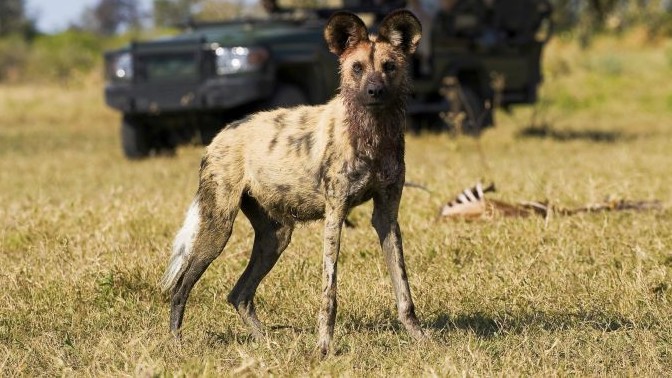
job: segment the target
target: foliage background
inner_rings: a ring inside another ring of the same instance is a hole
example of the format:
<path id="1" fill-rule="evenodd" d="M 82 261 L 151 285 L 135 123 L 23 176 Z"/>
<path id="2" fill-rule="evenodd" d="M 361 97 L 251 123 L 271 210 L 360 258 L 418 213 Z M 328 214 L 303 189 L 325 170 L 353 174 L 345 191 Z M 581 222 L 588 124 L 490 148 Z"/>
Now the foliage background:
<path id="1" fill-rule="evenodd" d="M 421 321 L 432 339 L 414 344 L 395 319 L 392 291 L 375 235 L 369 224 L 370 205 L 356 209 L 351 216 L 357 227 L 345 231 L 339 266 L 339 303 L 334 356 L 324 361 L 317 358 L 315 329 L 321 278 L 321 227 L 318 222 L 298 228 L 288 249 L 260 289 L 257 304 L 261 319 L 269 326 L 269 342 L 254 343 L 225 298 L 247 261 L 253 235 L 250 225 L 240 217 L 225 253 L 214 263 L 192 293 L 185 321 L 185 343 L 177 346 L 167 332 L 168 302 L 156 286 L 168 258 L 171 240 L 195 191 L 202 146 L 179 148 L 177 156 L 130 162 L 122 158 L 118 133 L 119 115 L 103 105 L 99 53 L 103 46 L 121 44 L 134 33 L 104 37 L 75 30 L 52 36 L 37 36 L 28 42 L 20 36 L 5 36 L 1 43 L 18 45 L 29 63 L 41 50 L 84 68 L 41 71 L 39 62 L 22 64 L 0 84 L 0 344 L 0 376 L 65 375 L 69 376 L 172 375 L 427 375 L 456 376 L 531 375 L 669 376 L 672 363 L 672 175 L 672 81 L 672 40 L 640 23 L 619 31 L 595 31 L 586 45 L 577 26 L 561 32 L 546 49 L 541 101 L 538 106 L 497 113 L 498 126 L 478 140 L 441 134 L 408 135 L 407 142 L 408 180 L 426 185 L 432 193 L 410 188 L 405 191 L 400 216 L 411 285 Z M 478 179 L 494 180 L 501 191 L 492 196 L 508 201 L 547 199 L 562 206 L 577 206 L 609 197 L 663 201 L 664 211 L 586 214 L 573 217 L 494 219 L 475 222 L 443 222 L 436 219 L 438 207 Z M 72 38 L 88 48 L 61 54 L 73 45 Z"/>
<path id="2" fill-rule="evenodd" d="M 36 29 L 36 21 L 27 14 L 24 0 L 0 0 L 0 82 L 12 83 L 21 82 L 59 82 L 67 85 L 94 71 L 100 72 L 102 52 L 107 49 L 120 46 L 134 39 L 148 39 L 158 35 L 176 32 L 176 27 L 183 24 L 190 18 L 206 20 L 231 18 L 260 11 L 259 4 L 228 0 L 154 0 L 150 11 L 140 9 L 138 3 L 132 0 L 100 0 L 92 6 L 84 9 L 79 19 L 73 22 L 67 30 L 51 35 L 44 34 Z M 645 30 L 647 41 L 672 36 L 672 0 L 596 0 L 586 1 L 564 0 L 550 0 L 555 10 L 553 18 L 559 35 L 578 39 L 583 48 L 587 48 L 594 36 L 604 34 L 618 34 L 637 28 Z M 287 3 L 308 4 L 305 0 L 282 0 Z"/>

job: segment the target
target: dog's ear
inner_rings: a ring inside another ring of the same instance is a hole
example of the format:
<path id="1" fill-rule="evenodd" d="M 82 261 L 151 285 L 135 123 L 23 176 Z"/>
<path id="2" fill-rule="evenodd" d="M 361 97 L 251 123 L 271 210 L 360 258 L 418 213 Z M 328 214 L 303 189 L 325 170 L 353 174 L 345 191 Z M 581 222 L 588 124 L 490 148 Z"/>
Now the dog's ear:
<path id="1" fill-rule="evenodd" d="M 331 52 L 339 56 L 343 54 L 348 49 L 367 39 L 368 41 L 368 34 L 366 26 L 362 20 L 354 14 L 349 12 L 340 11 L 333 14 L 327 22 L 324 32 L 324 37 Z"/>
<path id="2" fill-rule="evenodd" d="M 407 10 L 397 10 L 387 15 L 380 24 L 379 31 L 379 39 L 388 42 L 393 46 L 400 49 L 407 54 L 411 54 L 415 52 L 420 40 L 422 32 L 422 27 L 420 22 L 414 14 Z"/>

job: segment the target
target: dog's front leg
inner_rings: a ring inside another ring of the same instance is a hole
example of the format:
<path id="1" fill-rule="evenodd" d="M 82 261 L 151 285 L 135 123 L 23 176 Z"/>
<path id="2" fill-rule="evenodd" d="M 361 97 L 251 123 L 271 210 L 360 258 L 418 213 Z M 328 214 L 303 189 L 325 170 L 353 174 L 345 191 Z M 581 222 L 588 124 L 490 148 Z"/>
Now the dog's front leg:
<path id="1" fill-rule="evenodd" d="M 416 316 L 408 282 L 403 254 L 402 239 L 397 217 L 402 188 L 402 185 L 396 185 L 374 196 L 374 210 L 372 220 L 373 225 L 379 237 L 388 270 L 391 276 L 396 298 L 399 319 L 413 338 L 420 339 L 425 337 Z"/>
<path id="2" fill-rule="evenodd" d="M 346 213 L 344 204 L 333 204 L 327 203 L 325 211 L 324 242 L 323 251 L 323 281 L 321 306 L 318 319 L 318 330 L 319 334 L 318 347 L 323 357 L 329 353 L 330 342 L 333 336 L 334 327 L 337 308 L 337 263 L 340 246 L 340 240 L 341 230 Z"/>

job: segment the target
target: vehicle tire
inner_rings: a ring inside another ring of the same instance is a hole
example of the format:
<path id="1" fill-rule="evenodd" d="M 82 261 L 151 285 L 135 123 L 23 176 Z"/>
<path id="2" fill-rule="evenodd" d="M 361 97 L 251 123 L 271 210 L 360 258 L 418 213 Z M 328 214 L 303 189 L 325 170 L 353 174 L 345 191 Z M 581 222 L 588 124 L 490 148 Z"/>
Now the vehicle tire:
<path id="1" fill-rule="evenodd" d="M 422 113 L 407 117 L 407 131 L 413 134 L 418 135 L 423 132 L 438 133 L 449 131 L 449 126 L 438 113 Z"/>
<path id="2" fill-rule="evenodd" d="M 264 104 L 264 108 L 269 109 L 288 107 L 291 107 L 309 103 L 308 97 L 302 89 L 296 85 L 281 83 L 277 87 L 270 99 Z"/>
<path id="3" fill-rule="evenodd" d="M 180 138 L 177 132 L 173 130 L 163 129 L 165 130 L 160 130 L 154 134 L 152 138 L 148 139 L 151 141 L 149 151 L 150 149 L 150 154 L 154 154 L 157 156 L 176 156 L 176 148 L 179 143 Z"/>
<path id="4" fill-rule="evenodd" d="M 471 88 L 467 86 L 461 86 L 459 89 L 458 103 L 451 106 L 458 112 L 463 112 L 465 116 L 462 122 L 461 129 L 464 134 L 476 137 L 480 135 L 486 121 L 487 113 L 484 100 Z"/>
<path id="5" fill-rule="evenodd" d="M 151 149 L 150 142 L 150 134 L 148 129 L 138 122 L 130 118 L 125 116 L 122 121 L 121 130 L 121 134 L 122 148 L 125 156 L 129 159 L 141 159 L 147 157 L 149 154 Z"/>

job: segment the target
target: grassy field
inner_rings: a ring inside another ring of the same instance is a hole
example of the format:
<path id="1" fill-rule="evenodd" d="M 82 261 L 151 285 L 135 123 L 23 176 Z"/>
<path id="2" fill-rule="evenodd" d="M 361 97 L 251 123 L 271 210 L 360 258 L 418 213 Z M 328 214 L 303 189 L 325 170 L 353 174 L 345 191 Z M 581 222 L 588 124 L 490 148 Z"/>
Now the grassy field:
<path id="1" fill-rule="evenodd" d="M 641 36 L 634 34 L 625 37 L 597 39 L 590 51 L 580 51 L 573 42 L 556 39 L 547 50 L 546 82 L 535 118 L 532 108 L 516 109 L 512 114 L 498 113 L 499 125 L 480 140 L 434 135 L 408 136 L 407 150 L 408 180 L 428 186 L 432 193 L 408 187 L 404 194 L 400 217 L 411 284 L 419 318 L 432 339 L 415 344 L 397 322 L 392 291 L 374 232 L 369 223 L 370 204 L 352 212 L 357 228 L 345 230 L 339 272 L 339 306 L 333 355 L 322 362 L 315 350 L 321 271 L 321 224 L 300 226 L 284 256 L 259 289 L 256 306 L 271 335 L 266 343 L 253 342 L 225 298 L 246 263 L 253 235 L 245 217 L 240 217 L 225 253 L 212 265 L 192 293 L 186 315 L 184 344 L 177 346 L 167 332 L 168 302 L 156 287 L 168 259 L 171 240 L 196 189 L 201 147 L 182 147 L 175 156 L 130 163 L 121 156 L 117 115 L 104 107 L 99 81 L 75 88 L 0 85 L 0 375 L 240 375 L 437 375 L 441 376 L 552 375 L 664 376 L 672 374 L 672 113 L 672 43 L 664 40 L 641 47 Z M 438 208 L 458 192 L 480 179 L 493 180 L 500 190 L 492 197 L 509 201 L 546 199 L 561 206 L 580 205 L 609 197 L 663 201 L 663 211 L 586 214 L 572 217 L 505 219 L 472 222 L 435 220 Z"/>

